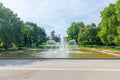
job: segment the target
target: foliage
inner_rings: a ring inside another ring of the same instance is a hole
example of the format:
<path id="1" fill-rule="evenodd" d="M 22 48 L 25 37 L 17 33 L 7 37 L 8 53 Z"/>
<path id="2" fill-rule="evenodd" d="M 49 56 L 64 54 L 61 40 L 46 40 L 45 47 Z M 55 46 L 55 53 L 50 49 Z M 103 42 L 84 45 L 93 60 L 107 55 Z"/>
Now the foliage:
<path id="1" fill-rule="evenodd" d="M 24 43 L 23 41 L 24 45 L 24 46 L 28 47 L 32 47 L 32 45 L 35 45 L 37 47 L 41 44 L 46 41 L 46 34 L 44 29 L 38 26 L 37 25 L 37 24 L 30 22 L 26 22 L 22 31 L 23 31 Z"/>
<path id="2" fill-rule="evenodd" d="M 102 21 L 101 21 L 100 25 L 100 29 L 101 29 L 98 35 L 103 43 L 106 45 L 111 45 L 115 43 L 114 41 L 116 36 L 117 36 L 117 28 L 118 24 L 117 17 L 115 11 L 115 4 L 110 4 L 110 6 L 105 8 L 103 12 L 101 12 Z"/>
<path id="3" fill-rule="evenodd" d="M 118 0 L 116 4 L 111 4 L 107 7 L 101 12 L 101 16 L 102 20 L 99 27 L 100 27 L 100 31 L 98 35 L 103 43 L 106 45 L 120 45 L 120 0 Z"/>
<path id="4" fill-rule="evenodd" d="M 91 25 L 87 25 L 83 28 L 81 29 L 78 35 L 78 40 L 79 44 L 86 46 L 84 45 L 90 45 L 99 44 L 100 42 L 100 41 L 97 35 L 98 33 L 98 27 L 96 27 L 96 26 L 93 22 Z"/>
<path id="5" fill-rule="evenodd" d="M 44 29 L 38 26 L 37 25 L 37 24 L 30 22 L 28 22 L 24 23 L 13 11 L 8 8 L 5 8 L 1 2 L 0 5 L 0 46 L 1 46 L 6 49 L 13 47 L 24 47 L 22 46 L 28 47 L 32 47 L 32 46 L 34 43 L 37 48 L 40 44 L 41 44 L 46 41 L 46 34 Z"/>
<path id="6" fill-rule="evenodd" d="M 17 17 L 17 14 L 13 13 L 13 11 L 8 8 L 5 8 L 1 2 L 0 5 L 0 39 L 3 43 L 3 47 L 6 49 L 9 49 L 7 48 L 12 46 L 12 43 L 16 43 L 14 44 L 19 45 L 20 44 L 21 36 L 21 30 L 23 22 L 21 21 L 19 17 Z"/>
<path id="7" fill-rule="evenodd" d="M 78 32 L 79 34 L 80 29 L 84 27 L 84 23 L 82 22 L 73 22 L 70 27 L 69 27 L 67 31 L 68 37 L 68 41 L 74 39 L 76 40 L 77 43 L 78 36 Z"/>

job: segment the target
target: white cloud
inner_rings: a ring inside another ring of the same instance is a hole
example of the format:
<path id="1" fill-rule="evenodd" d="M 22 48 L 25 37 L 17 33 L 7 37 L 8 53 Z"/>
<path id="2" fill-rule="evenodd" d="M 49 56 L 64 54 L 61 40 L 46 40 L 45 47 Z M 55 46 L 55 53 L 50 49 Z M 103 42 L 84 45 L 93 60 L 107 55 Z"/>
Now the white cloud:
<path id="1" fill-rule="evenodd" d="M 48 33 L 53 30 L 54 30 L 58 33 L 62 33 L 64 34 L 67 27 L 69 27 L 70 23 L 73 21 L 84 21 L 86 23 L 91 23 L 93 22 L 97 24 L 100 22 L 100 11 L 101 11 L 112 2 L 114 2 L 117 0 L 1 0 L 5 6 L 10 8 L 11 9 L 16 13 L 17 13 L 19 17 L 25 21 L 29 21 L 34 22 L 41 26 L 45 26 L 45 28 Z"/>

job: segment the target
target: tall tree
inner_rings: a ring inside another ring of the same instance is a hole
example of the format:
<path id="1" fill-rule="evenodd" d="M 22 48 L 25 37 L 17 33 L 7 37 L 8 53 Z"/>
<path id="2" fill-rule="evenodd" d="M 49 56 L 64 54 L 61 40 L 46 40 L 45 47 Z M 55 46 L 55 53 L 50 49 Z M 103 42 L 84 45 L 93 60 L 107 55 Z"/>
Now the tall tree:
<path id="1" fill-rule="evenodd" d="M 30 22 L 26 22 L 26 23 L 23 29 L 24 41 L 25 46 L 27 47 L 31 47 L 33 44 L 37 47 L 41 44 L 46 41 L 46 33 L 44 29 L 45 28 L 42 28 L 38 26 L 37 25 L 37 24 Z"/>
<path id="2" fill-rule="evenodd" d="M 80 29 L 84 27 L 84 23 L 82 22 L 73 22 L 70 27 L 69 27 L 67 31 L 68 37 L 68 41 L 74 39 L 76 40 L 77 43 L 78 36 L 78 32 L 79 34 Z"/>
<path id="3" fill-rule="evenodd" d="M 18 16 L 16 15 L 18 14 L 16 14 L 11 10 L 9 8 L 5 8 L 1 2 L 0 5 L 0 39 L 1 39 L 3 43 L 3 47 L 6 49 L 8 49 L 8 47 L 11 47 L 9 46 L 13 44 L 11 43 L 16 43 L 14 44 L 19 45 L 21 33 L 22 22 Z"/>
<path id="4" fill-rule="evenodd" d="M 117 27 L 117 36 L 115 37 L 115 41 L 116 45 L 120 45 L 120 0 L 117 0 L 117 3 L 115 5 L 115 10 L 116 16 L 115 14 L 116 18 L 116 24 L 115 24 Z"/>
<path id="5" fill-rule="evenodd" d="M 98 27 L 96 27 L 96 26 L 93 22 L 91 25 L 87 25 L 83 28 L 81 29 L 78 35 L 78 40 L 79 44 L 84 45 L 84 46 L 87 45 L 92 45 L 100 43 L 100 41 L 97 35 L 98 33 Z"/>
<path id="6" fill-rule="evenodd" d="M 51 39 L 57 42 L 60 42 L 60 35 L 57 36 L 55 33 L 55 31 L 52 31 L 51 34 Z"/>
<path id="7" fill-rule="evenodd" d="M 115 13 L 116 9 L 115 8 L 115 4 L 110 4 L 110 6 L 105 8 L 104 11 L 101 12 L 101 16 L 102 20 L 100 24 L 100 33 L 99 31 L 98 35 L 103 43 L 106 45 L 111 45 L 115 44 L 115 39 L 117 35 L 117 27 L 119 23 L 117 19 L 117 14 Z"/>
<path id="8" fill-rule="evenodd" d="M 55 31 L 52 31 L 51 33 L 51 37 L 49 38 L 53 39 L 55 35 Z"/>
<path id="9" fill-rule="evenodd" d="M 27 47 L 31 47 L 33 42 L 32 38 L 33 40 L 33 30 L 29 25 L 28 23 L 25 23 L 22 29 L 23 37 L 23 46 Z"/>

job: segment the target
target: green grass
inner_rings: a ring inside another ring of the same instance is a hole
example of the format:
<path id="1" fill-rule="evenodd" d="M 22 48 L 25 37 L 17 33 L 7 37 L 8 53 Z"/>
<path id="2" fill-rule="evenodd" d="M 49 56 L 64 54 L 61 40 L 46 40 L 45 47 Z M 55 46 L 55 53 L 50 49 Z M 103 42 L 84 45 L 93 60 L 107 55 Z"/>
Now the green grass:
<path id="1" fill-rule="evenodd" d="M 71 57 L 76 58 L 120 58 L 120 56 L 117 56 L 109 54 L 102 53 L 94 51 L 89 49 L 83 48 L 81 48 L 80 51 L 84 52 L 79 54 L 71 53 L 70 55 Z"/>
<path id="2" fill-rule="evenodd" d="M 120 51 L 120 47 L 118 46 L 92 46 L 94 47 L 89 46 L 83 47 L 85 46 L 80 46 L 80 48 L 91 48 L 102 49 L 115 51 Z"/>
<path id="3" fill-rule="evenodd" d="M 106 49 L 114 51 L 120 51 L 120 47 L 101 47 L 101 49 Z"/>
<path id="4" fill-rule="evenodd" d="M 19 51 L 18 48 L 10 48 L 12 49 L 3 50 L 5 49 L 0 49 L 0 53 L 7 52 L 18 51 Z"/>
<path id="5" fill-rule="evenodd" d="M 68 48 L 78 48 L 78 45 L 70 44 L 69 43 Z"/>
<path id="6" fill-rule="evenodd" d="M 38 50 L 43 48 L 38 48 L 34 47 L 32 48 L 26 48 L 26 50 Z"/>
<path id="7" fill-rule="evenodd" d="M 17 54 L 13 54 L 2 56 L 0 56 L 0 58 L 33 58 L 32 54 L 24 53 L 21 53 Z"/>
<path id="8" fill-rule="evenodd" d="M 10 48 L 6 50 L 1 48 L 0 51 L 0 53 L 9 52 L 19 51 L 24 50 L 34 50 L 43 49 L 41 48 L 34 47 L 28 48 L 22 47 L 24 48 Z"/>

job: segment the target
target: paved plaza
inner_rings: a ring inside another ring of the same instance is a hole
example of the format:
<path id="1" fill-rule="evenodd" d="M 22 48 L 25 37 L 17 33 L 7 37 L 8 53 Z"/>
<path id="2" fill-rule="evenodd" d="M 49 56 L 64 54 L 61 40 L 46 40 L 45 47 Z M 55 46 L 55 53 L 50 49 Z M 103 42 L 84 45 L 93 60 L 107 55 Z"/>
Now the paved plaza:
<path id="1" fill-rule="evenodd" d="M 119 73 L 120 75 L 120 60 L 77 60 L 67 59 L 69 60 L 63 59 L 56 59 L 58 60 L 52 59 L 37 59 L 35 60 L 0 60 L 0 80 L 119 80 L 120 78 Z"/>

